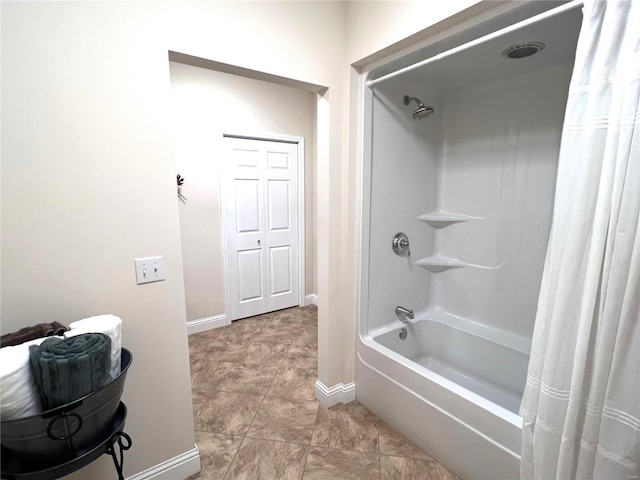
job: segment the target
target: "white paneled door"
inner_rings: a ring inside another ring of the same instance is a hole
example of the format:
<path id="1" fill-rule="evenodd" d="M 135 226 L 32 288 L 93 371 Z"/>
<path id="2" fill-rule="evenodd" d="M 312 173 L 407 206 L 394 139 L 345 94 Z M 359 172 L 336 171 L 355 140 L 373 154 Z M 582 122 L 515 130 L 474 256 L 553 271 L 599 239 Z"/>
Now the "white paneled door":
<path id="1" fill-rule="evenodd" d="M 225 166 L 222 179 L 225 210 L 224 215 L 226 233 L 229 311 L 230 321 L 293 306 L 299 305 L 298 286 L 298 257 L 299 253 L 298 222 L 298 169 L 297 144 L 291 143 L 230 137 L 225 137 Z"/>

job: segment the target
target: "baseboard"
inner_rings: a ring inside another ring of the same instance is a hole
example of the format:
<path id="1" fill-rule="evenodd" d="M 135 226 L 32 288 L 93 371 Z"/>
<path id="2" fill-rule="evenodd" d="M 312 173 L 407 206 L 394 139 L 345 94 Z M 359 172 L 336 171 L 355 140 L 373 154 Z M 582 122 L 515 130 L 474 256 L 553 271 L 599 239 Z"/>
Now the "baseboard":
<path id="1" fill-rule="evenodd" d="M 187 322 L 188 331 L 188 335 L 201 332 L 228 325 L 226 314 L 221 314 L 190 321 Z M 305 296 L 305 307 L 312 304 L 317 306 L 317 294 L 310 294 Z"/>
<path id="2" fill-rule="evenodd" d="M 226 314 L 217 315 L 187 322 L 188 331 L 188 335 L 201 332 L 228 325 Z"/>
<path id="3" fill-rule="evenodd" d="M 127 478 L 127 480 L 170 480 L 185 479 L 201 470 L 199 450 L 196 445 L 194 448 L 168 460 Z"/>
<path id="4" fill-rule="evenodd" d="M 339 403 L 348 403 L 355 400 L 355 383 L 342 384 L 342 383 L 327 388 L 320 380 L 316 380 L 315 385 L 315 396 L 324 406 L 328 408 Z"/>

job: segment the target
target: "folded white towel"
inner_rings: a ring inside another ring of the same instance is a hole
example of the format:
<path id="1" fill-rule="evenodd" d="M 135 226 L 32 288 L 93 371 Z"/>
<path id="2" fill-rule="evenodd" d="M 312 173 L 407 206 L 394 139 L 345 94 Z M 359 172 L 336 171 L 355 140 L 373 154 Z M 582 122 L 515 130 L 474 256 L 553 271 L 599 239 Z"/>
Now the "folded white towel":
<path id="1" fill-rule="evenodd" d="M 101 315 L 87 318 L 70 323 L 68 331 L 64 333 L 64 337 L 68 338 L 86 333 L 102 333 L 108 335 L 111 339 L 111 364 L 110 375 L 113 380 L 120 374 L 121 360 L 121 329 L 122 321 L 119 317 L 112 315 Z"/>
<path id="2" fill-rule="evenodd" d="M 41 408 L 38 389 L 35 383 L 30 363 L 29 345 L 38 345 L 49 337 L 44 337 L 18 345 L 0 348 L 0 416 L 2 421 L 14 420 L 34 415 L 41 413 Z"/>

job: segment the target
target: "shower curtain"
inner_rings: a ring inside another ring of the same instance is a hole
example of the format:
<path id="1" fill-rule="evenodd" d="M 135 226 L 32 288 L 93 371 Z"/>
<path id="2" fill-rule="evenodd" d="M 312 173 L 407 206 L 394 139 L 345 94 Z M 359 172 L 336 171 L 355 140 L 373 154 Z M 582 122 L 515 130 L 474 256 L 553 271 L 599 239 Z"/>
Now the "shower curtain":
<path id="1" fill-rule="evenodd" d="M 640 0 L 586 1 L 562 135 L 553 219 L 535 322 L 529 368 L 521 412 L 523 416 L 522 479 L 570 479 L 638 480 L 640 455 L 640 235 L 638 230 L 640 211 Z"/>

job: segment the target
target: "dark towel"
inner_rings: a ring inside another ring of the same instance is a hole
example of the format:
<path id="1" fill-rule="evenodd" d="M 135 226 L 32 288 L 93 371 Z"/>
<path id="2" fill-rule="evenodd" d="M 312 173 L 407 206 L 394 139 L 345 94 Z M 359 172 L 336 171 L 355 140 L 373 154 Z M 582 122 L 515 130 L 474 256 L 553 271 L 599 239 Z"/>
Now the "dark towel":
<path id="1" fill-rule="evenodd" d="M 0 339 L 0 347 L 13 346 L 29 341 L 44 337 L 56 335 L 61 335 L 68 330 L 65 326 L 57 322 L 50 323 L 42 323 L 34 326 L 22 328 L 19 331 L 3 335 Z"/>
<path id="2" fill-rule="evenodd" d="M 111 346 L 111 338 L 101 333 L 86 333 L 66 339 L 52 338 L 46 340 L 38 346 L 33 345 L 29 347 L 31 366 L 44 411 L 73 401 L 97 390 L 105 384 L 109 378 Z"/>

